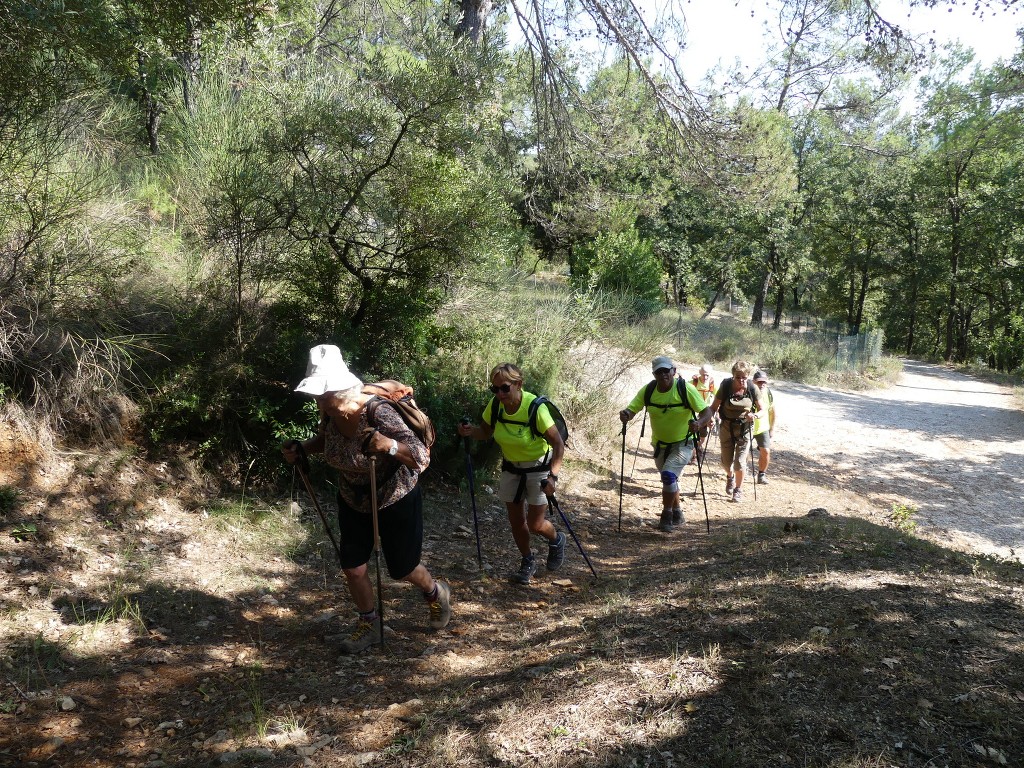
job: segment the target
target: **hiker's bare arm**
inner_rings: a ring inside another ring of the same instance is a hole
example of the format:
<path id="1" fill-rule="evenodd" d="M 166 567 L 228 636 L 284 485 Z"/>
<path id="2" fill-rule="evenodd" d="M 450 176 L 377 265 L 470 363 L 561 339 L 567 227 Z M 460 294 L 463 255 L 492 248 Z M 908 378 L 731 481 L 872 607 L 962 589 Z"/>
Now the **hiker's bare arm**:
<path id="1" fill-rule="evenodd" d="M 368 442 L 368 451 L 382 455 L 391 455 L 392 447 L 397 446 L 394 458 L 409 468 L 418 471 L 423 471 L 429 466 L 430 460 L 429 453 L 421 440 L 408 426 L 396 410 L 388 407 L 388 409 L 378 409 L 375 413 L 377 430 Z"/>
<path id="2" fill-rule="evenodd" d="M 366 452 L 382 455 L 391 455 L 391 448 L 395 448 L 394 458 L 411 469 L 421 469 L 417 456 L 415 456 L 408 443 L 399 440 L 388 436 L 377 430 L 369 439 Z"/>
<path id="3" fill-rule="evenodd" d="M 316 435 L 303 441 L 288 441 L 282 444 L 281 448 L 283 457 L 288 464 L 293 464 L 299 460 L 300 454 L 297 444 L 301 446 L 302 450 L 307 454 L 319 453 L 323 451 L 323 436 L 321 432 Z"/>
<path id="4" fill-rule="evenodd" d="M 488 425 L 484 424 L 477 425 L 465 423 L 461 423 L 458 428 L 459 435 L 463 437 L 468 437 L 479 440 L 487 440 L 492 436 L 493 432 Z"/>
<path id="5" fill-rule="evenodd" d="M 550 474 L 554 476 L 548 478 L 548 483 L 552 484 L 558 481 L 555 479 L 560 475 L 565 446 L 556 425 L 551 425 L 544 434 L 546 440 L 551 447 L 552 452 L 552 456 L 550 464 Z"/>
<path id="6" fill-rule="evenodd" d="M 721 399 L 716 395 L 710 406 L 702 410 L 697 420 L 697 429 L 700 430 L 709 422 L 710 422 L 719 409 L 721 404 Z"/>

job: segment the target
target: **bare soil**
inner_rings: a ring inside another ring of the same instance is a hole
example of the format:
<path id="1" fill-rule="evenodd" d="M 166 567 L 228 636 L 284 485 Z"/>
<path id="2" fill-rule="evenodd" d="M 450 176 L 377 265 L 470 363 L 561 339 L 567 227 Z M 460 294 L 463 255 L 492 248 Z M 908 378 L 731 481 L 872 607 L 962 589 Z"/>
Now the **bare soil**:
<path id="1" fill-rule="evenodd" d="M 705 493 L 686 497 L 687 525 L 669 536 L 658 532 L 658 482 L 645 445 L 632 469 L 640 424 L 629 431 L 619 526 L 620 437 L 575 453 L 566 473 L 561 503 L 600 577 L 595 579 L 573 546 L 561 572 L 540 574 L 529 587 L 510 586 L 504 574 L 518 561 L 501 506 L 482 484 L 477 494 L 484 568 L 478 567 L 469 496 L 439 474 L 430 482 L 425 562 L 454 588 L 454 618 L 446 631 L 429 632 L 425 604 L 409 587 L 383 580 L 389 642 L 353 657 L 340 656 L 329 638 L 350 623 L 349 603 L 311 506 L 250 499 L 248 517 L 223 517 L 186 461 L 148 464 L 124 449 L 53 454 L 6 428 L 0 436 L 0 484 L 22 489 L 16 505 L 0 522 L 0 765 L 123 766 L 222 765 L 311 766 L 943 766 L 1024 764 L 1024 603 L 1022 495 L 1024 422 L 1007 391 L 936 367 L 907 362 L 907 373 L 894 389 L 855 394 L 774 381 L 779 417 L 769 486 L 748 486 L 744 504 L 726 502 L 722 469 L 705 467 Z M 909 521 L 891 516 L 894 503 L 919 510 Z"/>

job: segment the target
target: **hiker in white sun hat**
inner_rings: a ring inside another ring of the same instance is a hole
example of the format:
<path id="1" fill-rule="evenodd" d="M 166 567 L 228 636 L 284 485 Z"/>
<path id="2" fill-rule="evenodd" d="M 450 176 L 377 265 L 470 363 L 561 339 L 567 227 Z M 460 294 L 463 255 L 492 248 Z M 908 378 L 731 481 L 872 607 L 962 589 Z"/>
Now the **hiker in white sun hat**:
<path id="1" fill-rule="evenodd" d="M 322 418 L 316 436 L 303 441 L 292 441 L 282 446 L 283 457 L 290 465 L 302 460 L 304 454 L 322 453 L 326 462 L 338 471 L 338 516 L 341 535 L 340 558 L 348 588 L 359 614 L 356 627 L 340 645 L 342 652 L 355 653 L 381 641 L 383 629 L 376 610 L 368 564 L 374 548 L 374 537 L 370 486 L 371 454 L 375 459 L 380 543 L 390 577 L 418 586 L 429 606 L 431 628 L 442 629 L 450 619 L 450 589 L 445 582 L 435 580 L 421 561 L 423 532 L 422 499 L 418 478 L 429 463 L 429 450 L 394 407 L 375 407 L 371 424 L 366 407 L 376 396 L 363 392 L 363 382 L 349 370 L 338 347 L 321 343 L 310 350 L 306 376 L 294 390 L 314 397 Z"/>
<path id="2" fill-rule="evenodd" d="M 310 350 L 306 376 L 295 389 L 296 392 L 319 396 L 329 392 L 339 392 L 362 386 L 362 381 L 351 372 L 343 359 L 340 349 L 333 345 L 321 344 Z"/>

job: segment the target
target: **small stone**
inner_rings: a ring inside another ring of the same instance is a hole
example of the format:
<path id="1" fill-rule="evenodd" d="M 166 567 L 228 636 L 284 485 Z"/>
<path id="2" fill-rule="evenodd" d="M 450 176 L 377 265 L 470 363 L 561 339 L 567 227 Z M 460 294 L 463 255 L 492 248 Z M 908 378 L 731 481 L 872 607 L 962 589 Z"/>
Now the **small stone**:
<path id="1" fill-rule="evenodd" d="M 64 696 L 60 701 L 60 709 L 63 711 L 70 711 L 75 709 L 77 705 L 73 698 L 69 696 Z"/>

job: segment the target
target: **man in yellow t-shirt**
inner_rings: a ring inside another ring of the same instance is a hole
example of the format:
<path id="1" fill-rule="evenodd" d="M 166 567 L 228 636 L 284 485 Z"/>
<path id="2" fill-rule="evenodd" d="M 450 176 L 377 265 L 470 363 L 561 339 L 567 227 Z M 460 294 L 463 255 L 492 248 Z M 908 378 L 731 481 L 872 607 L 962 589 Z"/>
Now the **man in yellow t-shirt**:
<path id="1" fill-rule="evenodd" d="M 695 435 L 690 422 L 709 408 L 703 398 L 693 385 L 677 377 L 675 363 L 668 356 L 657 356 L 652 362 L 653 381 L 643 387 L 624 410 L 620 411 L 620 420 L 625 424 L 645 407 L 650 418 L 655 464 L 661 475 L 663 508 L 658 528 L 665 533 L 673 531 L 675 526 L 684 523 L 678 479 L 692 457 Z"/>

